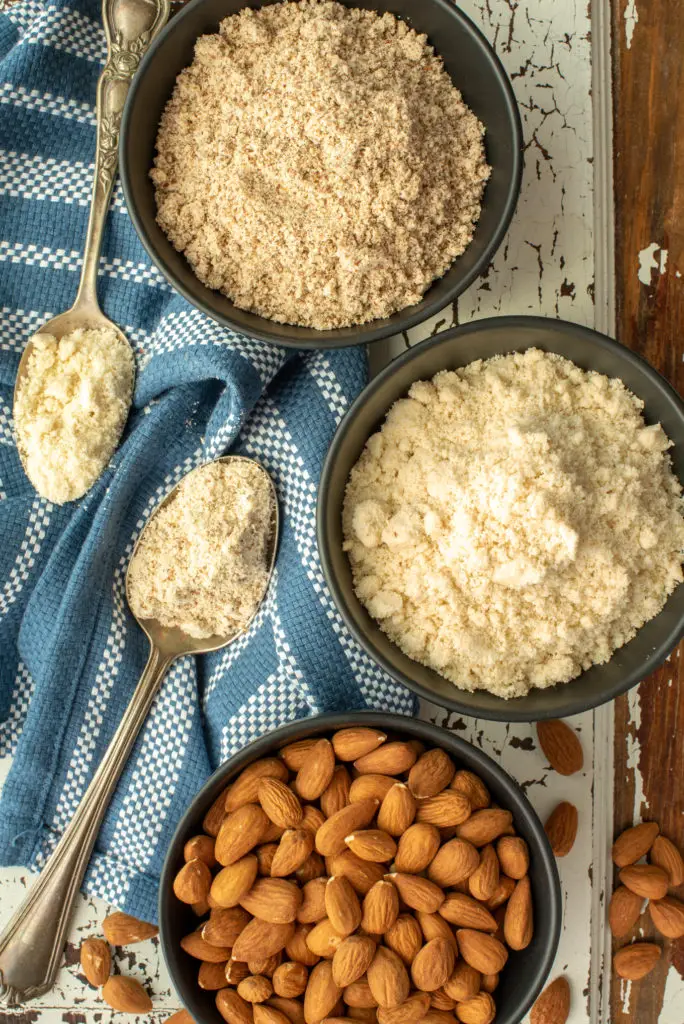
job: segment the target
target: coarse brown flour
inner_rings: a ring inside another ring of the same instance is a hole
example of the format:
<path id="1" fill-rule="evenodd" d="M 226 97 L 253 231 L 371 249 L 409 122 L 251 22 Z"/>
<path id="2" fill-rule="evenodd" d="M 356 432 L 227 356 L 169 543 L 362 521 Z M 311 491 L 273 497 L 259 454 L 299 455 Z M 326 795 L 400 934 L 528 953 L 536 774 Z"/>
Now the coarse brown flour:
<path id="1" fill-rule="evenodd" d="M 175 247 L 183 252 L 200 280 L 227 295 L 238 306 L 277 321 L 325 329 L 370 321 L 417 303 L 434 279 L 440 277 L 470 242 L 489 170 L 485 160 L 482 125 L 468 108 L 427 41 L 396 18 L 320 0 L 298 0 L 241 12 L 222 21 L 218 33 L 198 38 L 193 63 L 181 73 L 161 121 L 153 171 L 159 223 Z"/>
<path id="2" fill-rule="evenodd" d="M 358 596 L 389 637 L 409 656 L 431 667 L 464 689 L 485 689 L 508 698 L 571 679 L 593 664 L 604 662 L 658 612 L 682 578 L 684 531 L 681 488 L 666 453 L 670 443 L 659 425 L 645 425 L 641 403 L 620 381 L 584 371 L 559 356 L 530 351 L 482 361 L 413 385 L 407 398 L 393 405 L 381 430 L 371 437 L 348 482 L 343 513 L 344 534 Z"/>

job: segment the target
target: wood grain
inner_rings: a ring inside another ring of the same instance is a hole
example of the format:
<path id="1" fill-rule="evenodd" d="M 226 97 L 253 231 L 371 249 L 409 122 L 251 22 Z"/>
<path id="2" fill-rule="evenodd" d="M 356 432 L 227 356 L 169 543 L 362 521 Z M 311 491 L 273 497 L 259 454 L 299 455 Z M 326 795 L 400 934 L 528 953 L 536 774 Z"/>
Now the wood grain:
<path id="1" fill-rule="evenodd" d="M 643 354 L 682 394 L 684 390 L 684 275 L 684 237 L 684 7 L 669 0 L 637 0 L 638 20 L 633 26 L 630 45 L 625 23 L 625 0 L 613 0 L 615 154 L 617 328 L 619 341 Z M 615 832 L 641 818 L 659 821 L 663 832 L 684 848 L 684 701 L 681 697 L 684 678 L 682 648 L 634 693 L 617 701 L 615 719 Z M 684 939 L 675 944 L 659 938 L 665 953 L 658 967 L 643 981 L 626 987 L 613 977 L 611 1022 L 617 1024 L 656 1024 L 663 1009 L 666 983 L 684 991 Z M 639 255 L 656 243 L 650 284 L 638 280 Z M 655 935 L 647 915 L 643 921 L 645 935 Z M 678 1007 L 684 1021 L 684 1004 Z"/>

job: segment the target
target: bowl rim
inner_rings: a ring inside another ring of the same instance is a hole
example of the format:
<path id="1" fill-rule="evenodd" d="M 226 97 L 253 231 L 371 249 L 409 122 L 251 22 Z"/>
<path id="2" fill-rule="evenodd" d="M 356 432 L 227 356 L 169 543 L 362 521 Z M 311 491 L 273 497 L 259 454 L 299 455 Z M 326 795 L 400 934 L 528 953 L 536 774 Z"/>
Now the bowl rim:
<path id="1" fill-rule="evenodd" d="M 557 863 L 539 816 L 518 782 L 496 761 L 482 750 L 444 727 L 431 722 L 400 714 L 366 709 L 367 710 L 330 712 L 290 722 L 257 738 L 221 764 L 195 795 L 179 823 L 170 842 L 161 872 L 158 903 L 160 944 L 167 969 L 182 1002 L 186 987 L 177 976 L 175 964 L 178 950 L 170 944 L 171 927 L 167 912 L 172 900 L 172 885 L 184 841 L 197 824 L 198 806 L 213 802 L 229 776 L 288 741 L 353 725 L 372 726 L 399 732 L 403 730 L 418 738 L 444 747 L 454 757 L 468 758 L 467 767 L 494 777 L 510 797 L 512 814 L 523 818 L 536 846 L 532 853 L 538 860 L 533 869 L 534 877 L 545 880 L 550 936 L 545 948 L 531 969 L 532 981 L 525 996 L 514 1009 L 516 1013 L 496 1014 L 503 1024 L 518 1024 L 529 1010 L 544 986 L 554 962 L 561 936 L 563 911 L 563 899 Z M 200 1024 L 203 1018 L 191 999 L 190 1011 Z"/>
<path id="2" fill-rule="evenodd" d="M 354 637 L 372 659 L 393 678 L 402 683 L 423 699 L 468 717 L 492 721 L 525 722 L 567 717 L 590 710 L 613 700 L 643 680 L 659 667 L 684 636 L 684 612 L 639 667 L 629 670 L 615 683 L 589 698 L 574 697 L 570 688 L 564 706 L 532 712 L 516 706 L 515 699 L 499 698 L 499 706 L 475 709 L 459 699 L 460 689 L 454 686 L 454 697 L 437 694 L 392 664 L 367 636 L 354 619 L 333 568 L 326 519 L 330 481 L 339 450 L 357 413 L 382 385 L 402 367 L 430 349 L 494 326 L 498 328 L 527 326 L 541 328 L 551 333 L 582 335 L 593 344 L 630 364 L 645 377 L 678 412 L 684 427 L 684 402 L 672 385 L 639 354 L 607 336 L 586 326 L 555 318 L 539 316 L 508 315 L 484 318 L 451 328 L 415 345 L 403 352 L 379 372 L 355 399 L 338 425 L 324 460 L 317 495 L 316 526 L 317 545 L 324 576 L 337 610 Z M 571 688 L 575 679 L 559 685 Z M 517 351 L 514 343 L 509 351 Z"/>
<path id="3" fill-rule="evenodd" d="M 173 16 L 152 43 L 142 59 L 130 86 L 122 116 L 118 149 L 119 169 L 127 211 L 142 245 L 155 266 L 172 288 L 191 305 L 224 327 L 264 342 L 282 347 L 303 350 L 332 349 L 355 346 L 380 340 L 410 329 L 429 319 L 451 303 L 479 277 L 499 248 L 509 227 L 519 199 L 523 169 L 523 136 L 521 116 L 510 79 L 500 59 L 480 28 L 451 0 L 430 0 L 460 23 L 491 68 L 500 83 L 513 142 L 512 153 L 513 171 L 510 178 L 502 215 L 486 246 L 471 268 L 446 296 L 432 297 L 419 311 L 409 312 L 416 306 L 397 311 L 395 321 L 389 318 L 355 326 L 316 332 L 316 337 L 309 339 L 290 339 L 279 334 L 279 327 L 290 327 L 298 325 L 282 325 L 253 313 L 263 324 L 249 330 L 215 308 L 204 296 L 196 297 L 186 285 L 179 281 L 154 243 L 133 200 L 133 189 L 127 152 L 133 108 L 144 77 L 152 72 L 157 53 L 171 34 L 178 31 L 187 17 L 209 0 L 192 0 Z M 244 7 L 249 6 L 249 0 L 244 0 Z M 429 295 L 433 282 L 424 295 Z"/>

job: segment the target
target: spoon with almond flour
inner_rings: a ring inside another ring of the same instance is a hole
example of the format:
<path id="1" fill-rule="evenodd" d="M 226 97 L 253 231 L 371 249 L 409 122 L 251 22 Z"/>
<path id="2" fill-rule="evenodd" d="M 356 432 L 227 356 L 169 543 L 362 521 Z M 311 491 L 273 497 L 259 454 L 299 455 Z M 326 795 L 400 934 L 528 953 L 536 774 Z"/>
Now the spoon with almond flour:
<path id="1" fill-rule="evenodd" d="M 73 905 L 98 832 L 116 785 L 162 680 L 172 663 L 180 657 L 218 651 L 243 634 L 254 618 L 266 594 L 273 570 L 279 537 L 279 512 L 275 488 L 267 471 L 254 460 L 237 456 L 226 456 L 192 471 L 158 504 L 136 542 L 128 567 L 125 589 L 131 610 L 150 642 L 149 659 L 119 725 L 71 821 L 32 888 L 0 937 L 0 1005 L 16 1006 L 42 994 L 52 988 L 58 970 Z"/>

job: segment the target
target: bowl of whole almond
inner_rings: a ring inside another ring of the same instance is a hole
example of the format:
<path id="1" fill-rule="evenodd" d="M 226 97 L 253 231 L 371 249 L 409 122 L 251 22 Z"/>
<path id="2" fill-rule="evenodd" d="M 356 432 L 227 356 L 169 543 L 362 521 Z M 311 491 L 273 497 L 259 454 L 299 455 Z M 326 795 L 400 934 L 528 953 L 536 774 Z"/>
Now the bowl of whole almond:
<path id="1" fill-rule="evenodd" d="M 166 859 L 160 890 L 160 930 L 165 958 L 180 998 L 198 1024 L 340 1024 L 343 1018 L 373 1024 L 517 1024 L 541 992 L 555 955 L 561 929 L 561 896 L 555 861 L 540 821 L 517 784 L 483 752 L 445 730 L 419 720 L 372 712 L 327 715 L 290 724 L 253 743 L 223 765 L 200 792 L 180 824 Z"/>

